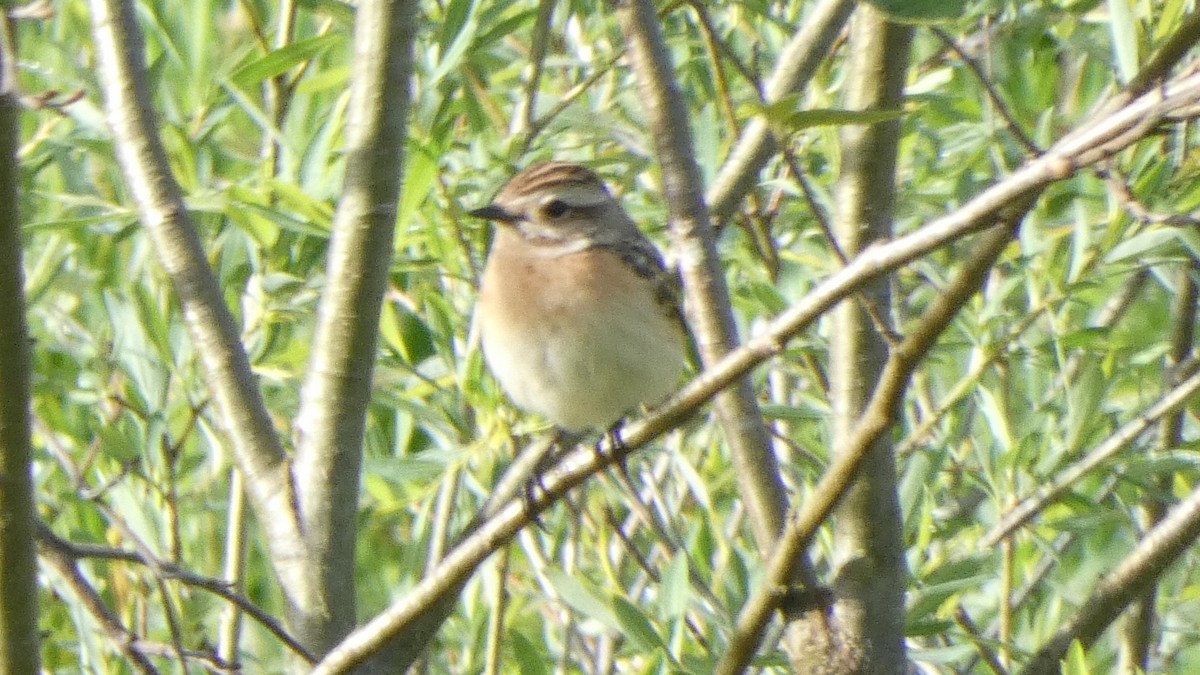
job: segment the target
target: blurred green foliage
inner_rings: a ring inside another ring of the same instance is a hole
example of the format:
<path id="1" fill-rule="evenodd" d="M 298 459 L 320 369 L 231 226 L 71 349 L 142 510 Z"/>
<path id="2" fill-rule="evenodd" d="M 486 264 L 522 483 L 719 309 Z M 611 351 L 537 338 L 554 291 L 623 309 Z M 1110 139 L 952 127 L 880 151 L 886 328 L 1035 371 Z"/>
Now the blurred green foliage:
<path id="1" fill-rule="evenodd" d="M 1110 161 L 1109 174 L 1131 192 L 1126 199 L 1089 171 L 1049 189 L 988 281 L 918 371 L 897 437 L 910 581 L 910 657 L 932 672 L 979 672 L 978 642 L 1019 661 L 1055 631 L 1136 540 L 1139 503 L 1179 498 L 1197 482 L 1196 424 L 1189 414 L 1181 446 L 1161 448 L 1148 435 L 1020 532 L 1009 549 L 979 550 L 978 540 L 1004 509 L 1070 464 L 1164 392 L 1172 299 L 1193 269 L 1198 241 L 1191 227 L 1137 214 L 1190 216 L 1200 202 L 1200 172 L 1190 154 L 1192 128 L 1165 128 Z M 369 618 L 421 577 L 433 534 L 434 504 L 444 481 L 458 480 L 455 527 L 466 523 L 521 440 L 546 426 L 512 410 L 484 371 L 470 329 L 471 307 L 489 232 L 464 212 L 485 202 L 515 167 L 550 157 L 584 162 L 602 173 L 653 239 L 667 247 L 658 173 L 615 16 L 601 0 L 569 0 L 555 5 L 539 80 L 532 80 L 537 3 L 443 0 L 422 3 L 403 194 L 367 436 L 357 572 L 361 615 Z M 133 212 L 103 118 L 85 2 L 61 0 L 50 18 L 19 22 L 22 88 L 50 103 L 25 115 L 22 127 L 22 204 L 34 366 L 36 473 L 40 516 L 62 538 L 131 549 L 136 544 L 203 576 L 221 576 L 230 496 L 230 457 L 171 289 Z M 283 439 L 290 440 L 323 274 L 331 217 L 339 194 L 354 7 L 335 0 L 302 1 L 288 46 L 275 49 L 276 3 L 148 0 L 139 5 L 160 132 Z M 480 672 L 496 583 L 505 586 L 504 672 L 594 672 L 602 662 L 619 672 L 707 672 L 721 652 L 734 616 L 761 574 L 762 561 L 748 534 L 719 430 L 702 418 L 629 466 L 642 501 L 669 527 L 667 536 L 642 523 L 616 475 L 601 476 L 516 539 L 503 570 L 490 563 L 472 581 L 430 655 L 432 672 Z M 840 162 L 836 125 L 856 119 L 808 112 L 839 109 L 845 47 L 830 55 L 811 86 L 785 109 L 761 105 L 756 92 L 813 2 L 662 3 L 662 23 L 688 104 L 700 167 L 711 180 L 750 115 L 775 113 L 814 194 L 810 203 L 780 161 L 768 165 L 756 195 L 722 230 L 719 248 L 740 324 L 747 334 L 839 267 L 813 215 L 828 212 Z M 953 4 L 952 19 L 937 24 L 977 61 L 1017 126 L 1041 148 L 1074 127 L 1179 25 L 1183 0 L 991 2 Z M 918 28 L 903 118 L 896 230 L 909 231 L 954 208 L 1020 164 L 1027 154 L 972 71 L 930 31 Z M 800 501 L 828 458 L 827 399 L 818 370 L 831 335 L 822 324 L 754 374 L 795 500 Z M 214 644 L 222 601 L 175 581 L 157 585 L 147 568 L 123 562 L 90 560 L 81 566 L 117 618 L 150 641 L 171 644 L 170 614 L 186 647 Z M 128 672 L 91 617 L 54 574 L 45 573 L 43 662 L 48 672 Z M 1192 553 L 1159 581 L 1158 672 L 1200 671 L 1200 575 Z M 892 314 L 901 333 L 954 274 L 969 240 L 921 259 L 895 275 Z M 278 672 L 285 651 L 269 633 L 247 621 L 239 655 L 247 672 Z M 277 616 L 282 609 L 253 526 L 244 593 Z M 1111 631 L 1094 649 L 1070 655 L 1071 672 L 1109 672 L 1116 657 Z M 962 608 L 982 631 L 1000 619 L 1004 596 L 1028 585 L 1003 634 L 971 635 L 953 617 Z M 1103 326 L 1103 305 L 1135 279 L 1142 283 L 1125 313 Z M 277 76 L 289 92 L 278 126 L 262 86 Z M 830 568 L 829 538 L 820 537 L 813 552 L 820 572 Z M 771 656 L 760 664 L 781 673 L 783 661 Z M 766 242 L 749 234 L 756 223 L 770 233 Z"/>

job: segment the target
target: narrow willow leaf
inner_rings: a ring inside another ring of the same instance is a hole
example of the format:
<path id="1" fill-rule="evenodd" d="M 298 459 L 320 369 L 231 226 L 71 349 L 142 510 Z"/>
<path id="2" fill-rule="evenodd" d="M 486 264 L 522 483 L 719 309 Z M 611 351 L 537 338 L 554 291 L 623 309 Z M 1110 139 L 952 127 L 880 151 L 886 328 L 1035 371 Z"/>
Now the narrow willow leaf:
<path id="1" fill-rule="evenodd" d="M 615 632 L 620 633 L 624 631 L 623 625 L 608 602 L 602 598 L 594 589 L 585 586 L 583 582 L 576 578 L 565 574 L 560 571 L 554 570 L 547 572 L 547 576 L 555 590 L 563 601 L 572 608 L 584 616 L 596 620 Z"/>
<path id="2" fill-rule="evenodd" d="M 817 109 L 795 110 L 793 101 L 787 99 L 772 104 L 761 109 L 761 113 L 771 125 L 786 133 L 792 133 L 815 127 L 826 126 L 869 125 L 899 119 L 908 112 L 900 109 L 854 110 L 821 108 Z"/>
<path id="3" fill-rule="evenodd" d="M 918 22 L 953 19 L 962 16 L 966 10 L 966 0 L 867 0 L 890 17 L 901 21 Z"/>
<path id="4" fill-rule="evenodd" d="M 336 34 L 328 34 L 321 36 L 297 41 L 282 48 L 271 52 L 260 58 L 241 67 L 234 72 L 231 79 L 239 88 L 246 89 L 266 80 L 286 72 L 296 66 L 317 56 L 335 44 L 343 40 L 343 36 Z"/>
<path id="5" fill-rule="evenodd" d="M 1121 80 L 1127 82 L 1133 78 L 1138 69 L 1138 53 L 1137 22 L 1133 15 L 1132 8 L 1129 0 L 1108 0 L 1110 28 L 1113 40 L 1113 47 Z"/>
<path id="6" fill-rule="evenodd" d="M 660 590 L 659 605 L 663 616 L 673 618 L 681 617 L 687 605 L 690 586 L 689 579 L 689 568 L 687 556 L 677 552 L 675 557 L 663 572 Z"/>
<path id="7" fill-rule="evenodd" d="M 619 622 L 625 635 L 644 649 L 665 649 L 665 643 L 643 611 L 625 599 L 619 596 L 613 598 L 612 605 L 613 614 Z"/>

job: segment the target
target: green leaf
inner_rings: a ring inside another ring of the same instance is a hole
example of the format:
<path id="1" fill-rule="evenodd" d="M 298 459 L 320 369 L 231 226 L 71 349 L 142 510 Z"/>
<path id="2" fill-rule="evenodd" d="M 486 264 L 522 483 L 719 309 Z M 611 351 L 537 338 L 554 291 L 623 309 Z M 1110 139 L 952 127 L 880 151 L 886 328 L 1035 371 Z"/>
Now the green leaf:
<path id="1" fill-rule="evenodd" d="M 759 108 L 758 113 L 763 115 L 772 126 L 786 133 L 793 133 L 809 128 L 825 126 L 869 125 L 899 119 L 909 113 L 901 109 L 854 110 L 823 108 L 796 110 L 796 97 L 789 96 L 769 105 Z"/>
<path id="2" fill-rule="evenodd" d="M 495 23 L 489 23 L 485 21 L 475 41 L 477 47 L 485 46 L 514 33 L 525 23 L 533 20 L 537 15 L 537 9 L 527 9 Z"/>
<path id="3" fill-rule="evenodd" d="M 1068 333 L 1059 341 L 1062 346 L 1066 350 L 1081 349 L 1094 350 L 1109 347 L 1112 333 L 1112 329 L 1104 327 L 1084 327 L 1084 328 Z"/>
<path id="4" fill-rule="evenodd" d="M 334 210 L 330 204 L 320 199 L 315 199 L 294 183 L 276 180 L 272 180 L 268 183 L 280 207 L 292 211 L 298 218 L 314 225 L 322 232 L 327 232 L 331 229 Z"/>
<path id="5" fill-rule="evenodd" d="M 1179 241 L 1193 257 L 1200 256 L 1200 232 L 1197 232 L 1195 228 L 1191 227 L 1182 227 L 1174 230 Z"/>
<path id="6" fill-rule="evenodd" d="M 437 66 L 430 77 L 431 83 L 438 83 L 451 71 L 458 68 L 468 48 L 472 43 L 478 30 L 477 3 L 472 0 L 452 0 L 446 11 L 446 16 L 439 39 L 440 55 Z"/>
<path id="7" fill-rule="evenodd" d="M 1112 35 L 1114 51 L 1119 73 L 1122 81 L 1127 82 L 1136 75 L 1138 68 L 1138 23 L 1133 14 L 1130 0 L 1108 0 L 1110 30 Z"/>
<path id="8" fill-rule="evenodd" d="M 1152 37 L 1155 42 L 1164 40 L 1179 28 L 1179 24 L 1186 11 L 1186 0 L 1167 0 L 1157 7 L 1153 17 L 1155 21 L 1155 29 Z"/>
<path id="9" fill-rule="evenodd" d="M 395 485 L 412 484 L 416 483 L 423 484 L 428 483 L 444 473 L 446 469 L 445 463 L 423 455 L 415 457 L 369 457 L 364 459 L 364 468 L 367 473 L 382 478 Z"/>
<path id="10" fill-rule="evenodd" d="M 418 142 L 411 138 L 406 149 L 406 164 L 398 207 L 397 222 L 399 227 L 396 245 L 400 247 L 405 244 L 404 239 L 408 229 L 407 225 L 412 221 L 417 210 L 428 198 L 439 172 L 437 161 L 443 154 L 445 148 L 428 143 Z"/>
<path id="11" fill-rule="evenodd" d="M 909 22 L 925 22 L 958 18 L 964 15 L 966 11 L 966 0 L 867 0 L 873 5 L 893 19 Z"/>
<path id="12" fill-rule="evenodd" d="M 393 349 L 409 364 L 414 366 L 435 353 L 432 331 L 421 319 L 404 307 L 392 302 L 386 302 L 382 308 L 381 331 L 386 344 Z"/>
<path id="13" fill-rule="evenodd" d="M 348 25 L 353 22 L 355 15 L 355 6 L 342 0 L 300 0 L 299 4 L 303 7 L 317 13 L 328 15 L 337 20 L 343 24 Z"/>
<path id="14" fill-rule="evenodd" d="M 690 462 L 690 458 L 680 455 L 674 455 L 672 463 L 678 474 L 687 484 L 694 499 L 707 510 L 712 508 L 712 502 L 707 487 L 707 482 L 703 479 Z"/>
<path id="15" fill-rule="evenodd" d="M 1106 262 L 1112 263 L 1124 261 L 1131 258 L 1141 258 L 1151 254 L 1161 256 L 1168 245 L 1176 243 L 1177 239 L 1177 232 L 1169 227 L 1144 231 L 1138 234 L 1112 248 L 1105 258 Z"/>
<path id="16" fill-rule="evenodd" d="M 1086 651 L 1079 640 L 1075 640 L 1071 644 L 1067 651 L 1065 658 L 1061 661 L 1062 667 L 1062 675 L 1090 675 L 1091 671 L 1087 663 Z"/>
<path id="17" fill-rule="evenodd" d="M 974 566 L 958 566 L 966 568 L 970 567 L 975 571 L 973 575 L 925 586 L 918 591 L 910 593 L 908 616 L 913 617 L 924 617 L 932 615 L 944 603 L 949 599 L 977 589 L 988 582 L 989 576 L 987 569 L 978 561 L 974 561 Z"/>
<path id="18" fill-rule="evenodd" d="M 517 662 L 519 673 L 523 675 L 548 675 L 552 672 L 548 664 L 553 663 L 551 655 L 546 652 L 545 644 L 531 640 L 521 631 L 511 631 L 506 634 L 504 643 L 508 654 Z"/>
<path id="19" fill-rule="evenodd" d="M 121 216 L 110 214 L 95 216 L 56 219 L 32 223 L 23 226 L 23 231 L 31 233 L 39 231 L 85 229 L 89 226 L 117 221 L 130 224 L 138 222 L 135 214 L 130 212 Z"/>
<path id="20" fill-rule="evenodd" d="M 259 218 L 266 222 L 284 230 L 320 238 L 327 238 L 330 233 L 327 223 L 316 223 L 307 219 L 294 217 L 280 212 L 276 209 L 264 207 L 257 204 L 231 202 L 228 212 L 229 219 L 239 225 L 247 225 L 252 222 L 251 216 Z M 257 227 L 248 227 L 247 231 L 255 236 L 262 235 L 263 231 Z"/>
<path id="21" fill-rule="evenodd" d="M 689 574 L 689 566 L 687 556 L 680 551 L 675 554 L 674 558 L 664 571 L 661 579 L 659 603 L 661 613 L 664 617 L 675 618 L 681 618 L 687 607 L 690 587 Z"/>
<path id="22" fill-rule="evenodd" d="M 236 70 L 230 79 L 240 88 L 247 89 L 263 81 L 281 74 L 315 57 L 344 39 L 341 34 L 331 33 L 325 35 L 299 40 L 280 49 L 269 52 L 263 57 L 246 64 Z"/>
<path id="23" fill-rule="evenodd" d="M 558 570 L 547 571 L 547 576 L 558 595 L 566 604 L 584 616 L 597 621 L 616 633 L 623 632 L 622 624 L 611 605 L 605 600 L 593 589 L 584 585 L 581 581 Z"/>
<path id="24" fill-rule="evenodd" d="M 660 650 L 665 648 L 665 644 L 662 638 L 654 628 L 648 617 L 637 607 L 622 597 L 618 596 L 612 599 L 612 610 L 625 635 L 645 650 Z"/>
<path id="25" fill-rule="evenodd" d="M 1075 451 L 1094 437 L 1098 412 L 1108 390 L 1109 379 L 1105 378 L 1098 366 L 1087 364 L 1081 371 L 1076 381 L 1072 383 L 1068 392 L 1066 448 Z"/>

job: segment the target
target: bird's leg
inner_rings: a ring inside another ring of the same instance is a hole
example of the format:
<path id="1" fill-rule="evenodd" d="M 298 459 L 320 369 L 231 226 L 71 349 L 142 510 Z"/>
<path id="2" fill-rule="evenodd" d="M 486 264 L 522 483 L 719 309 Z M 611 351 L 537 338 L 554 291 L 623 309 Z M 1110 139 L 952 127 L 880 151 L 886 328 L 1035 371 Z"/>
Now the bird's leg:
<path id="1" fill-rule="evenodd" d="M 541 472 L 549 469 L 562 457 L 566 450 L 580 441 L 584 434 L 559 428 L 556 428 L 555 434 L 548 451 L 541 459 L 536 467 L 537 472 Z"/>
<path id="2" fill-rule="evenodd" d="M 536 501 L 536 490 L 546 491 L 542 481 L 542 474 L 554 466 L 567 448 L 574 444 L 579 439 L 579 434 L 561 429 L 556 429 L 554 437 L 546 447 L 540 452 L 524 485 L 523 498 L 527 510 L 531 515 L 531 520 L 541 529 L 545 529 L 534 512 Z"/>
<path id="3" fill-rule="evenodd" d="M 626 447 L 621 436 L 621 429 L 625 422 L 624 418 L 621 418 L 608 428 L 593 448 L 597 459 L 604 459 L 606 454 L 603 447 L 607 444 L 613 454 L 618 454 Z"/>

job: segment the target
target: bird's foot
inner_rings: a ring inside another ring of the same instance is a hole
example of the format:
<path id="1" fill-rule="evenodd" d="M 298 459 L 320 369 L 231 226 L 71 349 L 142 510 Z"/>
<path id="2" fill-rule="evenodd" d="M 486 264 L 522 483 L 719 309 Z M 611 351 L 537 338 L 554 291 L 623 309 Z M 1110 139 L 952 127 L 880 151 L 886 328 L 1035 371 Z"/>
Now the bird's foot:
<path id="1" fill-rule="evenodd" d="M 625 444 L 621 436 L 621 430 L 624 425 L 624 418 L 618 420 L 604 432 L 600 439 L 598 439 L 594 447 L 594 451 L 597 458 L 604 459 L 609 454 L 615 454 L 619 453 L 626 448 Z M 609 450 L 607 453 L 605 450 L 606 445 Z"/>
<path id="2" fill-rule="evenodd" d="M 561 430 L 556 431 L 555 436 L 548 446 L 534 464 L 531 473 L 523 485 L 522 496 L 525 507 L 531 521 L 542 530 L 547 531 L 538 517 L 537 498 L 538 490 L 545 494 L 546 488 L 542 481 L 543 474 L 552 468 L 564 454 L 566 449 L 572 446 L 579 438 L 579 434 Z"/>

